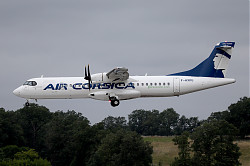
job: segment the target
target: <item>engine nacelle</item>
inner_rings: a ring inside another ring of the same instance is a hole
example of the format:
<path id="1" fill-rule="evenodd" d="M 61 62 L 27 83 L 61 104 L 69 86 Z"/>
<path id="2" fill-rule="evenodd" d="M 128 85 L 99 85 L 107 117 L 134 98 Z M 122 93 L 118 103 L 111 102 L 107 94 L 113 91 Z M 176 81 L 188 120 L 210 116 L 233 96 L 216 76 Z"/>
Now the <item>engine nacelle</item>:
<path id="1" fill-rule="evenodd" d="M 108 82 L 109 80 L 107 76 L 106 77 L 106 73 L 99 73 L 91 75 L 91 80 L 95 83 L 104 82 Z"/>
<path id="2" fill-rule="evenodd" d="M 99 92 L 94 92 L 89 94 L 89 95 L 92 99 L 101 100 L 108 101 L 109 99 L 109 93 L 102 91 L 97 91 Z"/>

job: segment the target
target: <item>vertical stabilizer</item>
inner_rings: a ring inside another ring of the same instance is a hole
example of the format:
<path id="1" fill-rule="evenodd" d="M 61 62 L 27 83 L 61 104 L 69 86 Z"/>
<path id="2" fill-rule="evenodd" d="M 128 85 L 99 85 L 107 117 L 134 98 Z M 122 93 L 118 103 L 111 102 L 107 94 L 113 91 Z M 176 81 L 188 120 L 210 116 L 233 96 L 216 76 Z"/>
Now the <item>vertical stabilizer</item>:
<path id="1" fill-rule="evenodd" d="M 232 52 L 232 48 L 234 48 L 235 42 L 221 42 L 216 45 L 213 50 L 209 57 L 201 63 L 194 68 L 190 70 L 178 73 L 172 74 L 169 75 L 172 76 L 187 76 L 206 77 L 211 77 L 224 78 L 226 73 L 229 61 L 231 58 Z"/>

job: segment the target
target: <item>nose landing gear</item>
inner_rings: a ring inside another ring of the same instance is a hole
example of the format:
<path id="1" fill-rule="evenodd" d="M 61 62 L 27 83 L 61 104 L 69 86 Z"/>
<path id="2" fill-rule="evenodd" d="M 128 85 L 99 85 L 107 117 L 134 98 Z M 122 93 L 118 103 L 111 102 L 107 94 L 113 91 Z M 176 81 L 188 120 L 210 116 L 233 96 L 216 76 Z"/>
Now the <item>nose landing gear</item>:
<path id="1" fill-rule="evenodd" d="M 29 107 L 30 105 L 30 99 L 25 99 L 27 100 L 25 104 L 24 105 L 24 106 Z M 33 99 L 36 101 L 37 103 L 37 99 Z"/>
<path id="2" fill-rule="evenodd" d="M 25 105 L 27 107 L 31 106 L 30 105 L 29 101 L 27 99 L 27 103 L 26 101 Z"/>

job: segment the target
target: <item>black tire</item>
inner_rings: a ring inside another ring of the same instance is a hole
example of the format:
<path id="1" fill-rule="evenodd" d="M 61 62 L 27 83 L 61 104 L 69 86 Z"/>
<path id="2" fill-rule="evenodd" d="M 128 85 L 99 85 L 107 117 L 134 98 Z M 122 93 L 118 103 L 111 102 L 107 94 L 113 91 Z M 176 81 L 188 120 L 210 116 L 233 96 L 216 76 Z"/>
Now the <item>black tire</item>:
<path id="1" fill-rule="evenodd" d="M 27 102 L 26 101 L 25 106 L 29 107 L 31 105 L 29 104 L 31 103 Z"/>
<path id="2" fill-rule="evenodd" d="M 119 105 L 120 104 L 119 100 L 115 99 L 113 100 L 111 100 L 111 106 L 115 107 Z"/>

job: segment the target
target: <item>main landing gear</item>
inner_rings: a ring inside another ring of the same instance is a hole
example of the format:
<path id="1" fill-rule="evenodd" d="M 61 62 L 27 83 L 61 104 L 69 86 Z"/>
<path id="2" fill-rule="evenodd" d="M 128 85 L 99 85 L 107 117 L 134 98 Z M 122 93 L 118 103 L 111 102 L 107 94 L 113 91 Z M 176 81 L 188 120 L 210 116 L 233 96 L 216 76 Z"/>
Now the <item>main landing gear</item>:
<path id="1" fill-rule="evenodd" d="M 120 101 L 115 97 L 108 97 L 110 98 L 111 106 L 115 107 L 119 105 L 120 103 Z"/>

